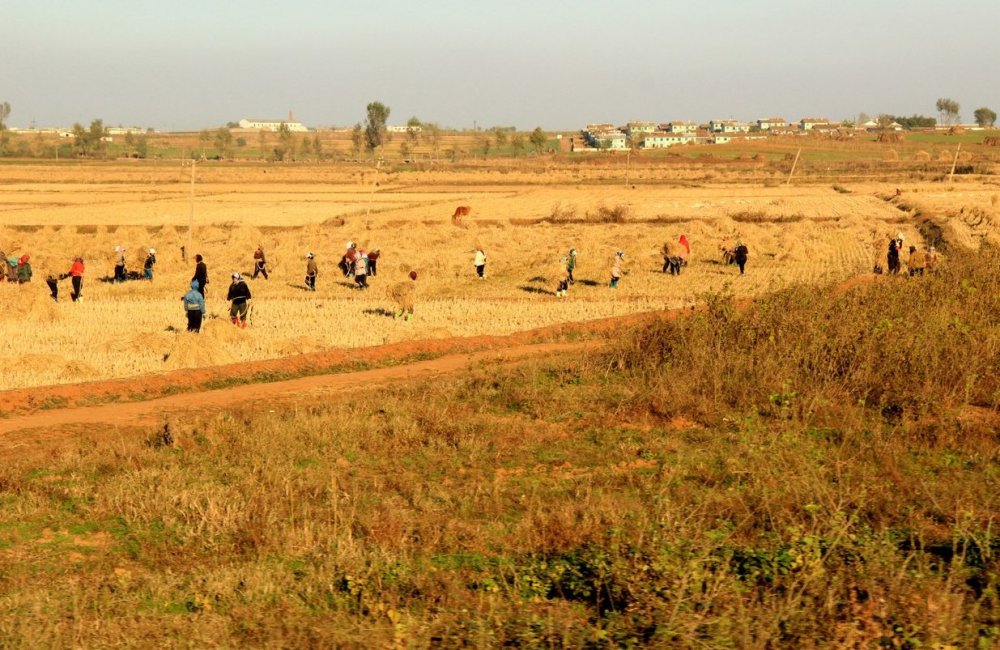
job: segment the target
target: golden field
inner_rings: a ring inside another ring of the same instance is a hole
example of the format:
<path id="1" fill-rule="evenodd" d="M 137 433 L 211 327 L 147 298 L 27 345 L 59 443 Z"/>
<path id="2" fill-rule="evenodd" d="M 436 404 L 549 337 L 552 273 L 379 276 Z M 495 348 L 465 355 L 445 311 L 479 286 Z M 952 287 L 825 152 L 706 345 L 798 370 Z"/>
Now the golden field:
<path id="1" fill-rule="evenodd" d="M 703 294 L 726 290 L 748 297 L 793 284 L 831 282 L 870 271 L 888 233 L 903 232 L 908 242 L 921 242 L 920 219 L 932 218 L 948 229 L 949 239 L 964 243 L 995 235 L 998 187 L 985 177 L 957 182 L 856 183 L 844 188 L 807 180 L 786 185 L 745 176 L 692 182 L 698 170 L 635 165 L 625 186 L 621 159 L 611 158 L 604 165 L 562 166 L 540 159 L 457 166 L 428 166 L 395 171 L 354 164 L 197 164 L 191 219 L 191 167 L 178 162 L 18 163 L 0 166 L 0 249 L 9 255 L 30 253 L 35 275 L 31 285 L 0 285 L 0 389 L 139 375 L 167 370 L 271 358 L 331 348 L 353 348 L 407 340 L 508 333 L 554 323 L 611 317 L 694 304 Z M 272 268 L 271 280 L 250 281 L 255 300 L 252 328 L 241 332 L 228 324 L 224 294 L 233 270 L 249 277 L 256 244 L 264 245 Z M 186 334 L 180 300 L 193 271 L 193 261 L 182 262 L 180 248 L 192 241 L 188 254 L 203 253 L 209 266 L 208 320 L 200 337 Z M 383 251 L 378 273 L 367 292 L 355 291 L 335 266 L 348 240 Z M 147 248 L 155 247 L 158 259 L 155 281 L 114 285 L 99 281 L 112 273 L 114 246 L 126 246 L 132 269 L 139 270 Z M 49 273 L 65 273 L 75 255 L 83 255 L 87 264 L 83 303 L 69 302 L 69 280 L 60 283 L 61 302 L 52 303 L 43 279 Z M 411 323 L 394 319 L 386 288 L 403 280 L 411 269 L 419 272 L 416 317 Z M 678 279 L 661 273 L 660 245 L 684 233 L 693 244 L 690 264 Z M 578 282 L 564 301 L 551 294 L 561 273 L 560 259 L 571 247 L 579 250 Z M 749 245 L 751 256 L 746 277 L 719 263 L 718 248 L 739 238 Z M 618 249 L 625 251 L 627 274 L 616 291 L 607 287 L 610 257 Z M 306 252 L 315 253 L 321 269 L 317 293 L 306 293 L 303 281 Z M 487 281 L 475 279 L 471 256 L 478 245 L 488 253 Z M 457 205 L 471 205 L 472 214 L 456 225 L 450 216 Z M 621 222 L 607 223 L 601 212 L 619 211 Z M 964 218 L 974 208 L 983 219 Z M 898 186 L 904 195 L 888 201 Z"/>

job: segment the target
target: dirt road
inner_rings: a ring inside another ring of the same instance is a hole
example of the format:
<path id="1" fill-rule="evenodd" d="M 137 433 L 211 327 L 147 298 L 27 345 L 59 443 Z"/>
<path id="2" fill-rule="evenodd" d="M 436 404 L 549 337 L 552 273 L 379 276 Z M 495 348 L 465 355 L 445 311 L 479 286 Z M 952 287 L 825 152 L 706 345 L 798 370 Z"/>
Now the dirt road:
<path id="1" fill-rule="evenodd" d="M 27 445 L 34 446 L 73 431 L 97 425 L 114 428 L 161 425 L 170 417 L 227 410 L 251 403 L 273 406 L 329 399 L 334 396 L 346 396 L 359 385 L 375 386 L 397 381 L 425 380 L 464 370 L 476 365 L 513 362 L 536 356 L 592 350 L 602 345 L 603 340 L 587 340 L 582 342 L 529 344 L 500 349 L 448 355 L 430 360 L 369 370 L 312 376 L 268 383 L 257 383 L 226 388 L 173 395 L 142 401 L 50 409 L 0 419 L 0 454 Z"/>

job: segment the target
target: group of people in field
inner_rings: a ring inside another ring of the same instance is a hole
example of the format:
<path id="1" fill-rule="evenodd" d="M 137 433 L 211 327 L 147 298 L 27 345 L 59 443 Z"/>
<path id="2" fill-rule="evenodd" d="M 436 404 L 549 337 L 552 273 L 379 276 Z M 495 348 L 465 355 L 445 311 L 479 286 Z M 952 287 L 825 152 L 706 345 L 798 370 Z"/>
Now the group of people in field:
<path id="1" fill-rule="evenodd" d="M 353 278 L 357 290 L 369 289 L 369 279 L 377 276 L 381 251 L 377 249 L 364 250 L 353 241 L 348 241 L 337 265 L 344 278 Z M 206 294 L 209 281 L 208 268 L 203 256 L 198 253 L 194 258 L 195 266 L 188 290 L 181 298 L 187 319 L 187 331 L 200 332 L 206 313 Z M 252 292 L 246 278 L 239 272 L 233 272 L 225 299 L 230 303 L 229 318 L 233 325 L 244 329 L 252 319 Z M 119 245 L 114 248 L 114 274 L 104 280 L 115 283 L 139 279 L 152 281 L 157 260 L 155 248 L 146 249 L 141 274 L 129 271 L 125 246 Z M 677 276 L 688 262 L 692 245 L 683 233 L 676 241 L 668 241 L 662 247 L 663 266 L 661 272 Z M 46 280 L 53 300 L 59 302 L 59 281 L 69 278 L 72 284 L 71 299 L 75 302 L 83 300 L 84 259 L 76 256 L 67 273 L 48 276 Z M 411 271 L 409 281 L 389 288 L 388 293 L 397 303 L 396 317 L 412 319 L 417 272 Z M 576 284 L 575 272 L 579 262 L 577 248 L 572 248 L 559 260 L 561 271 L 554 294 L 559 298 L 567 297 L 570 288 Z M 8 281 L 23 283 L 30 282 L 32 274 L 29 255 L 25 254 L 18 258 L 9 258 L 0 253 L 7 266 L 5 276 Z M 625 273 L 625 252 L 618 249 L 610 259 L 608 287 L 616 289 Z M 253 253 L 253 271 L 250 279 L 255 280 L 261 276 L 267 281 L 272 271 L 262 244 Z M 316 291 L 319 268 L 314 252 L 305 254 L 305 286 L 308 291 Z M 738 264 L 742 276 L 748 257 L 748 249 L 741 240 L 733 249 L 722 248 L 730 263 Z M 478 280 L 486 280 L 487 253 L 478 244 L 472 251 L 475 276 Z M 911 270 L 916 267 L 911 253 Z M 182 255 L 186 260 L 186 250 L 181 246 Z M 901 237 L 896 246 L 902 246 Z"/>
<path id="2" fill-rule="evenodd" d="M 907 251 L 908 255 L 906 263 L 907 271 L 910 276 L 918 276 L 923 275 L 925 271 L 931 271 L 940 263 L 940 255 L 932 244 L 921 250 L 916 245 L 910 245 Z M 888 237 L 888 250 L 886 254 L 886 265 L 885 272 L 891 275 L 898 275 L 902 270 L 902 255 L 905 245 L 903 233 L 898 233 Z M 883 268 L 877 260 L 873 270 L 875 274 L 883 274 Z"/>

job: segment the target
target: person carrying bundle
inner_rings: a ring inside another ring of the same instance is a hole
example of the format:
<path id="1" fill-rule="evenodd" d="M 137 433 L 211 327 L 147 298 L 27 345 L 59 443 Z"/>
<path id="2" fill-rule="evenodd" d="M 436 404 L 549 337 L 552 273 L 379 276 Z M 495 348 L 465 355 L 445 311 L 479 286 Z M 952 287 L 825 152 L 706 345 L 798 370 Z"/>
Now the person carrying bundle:
<path id="1" fill-rule="evenodd" d="M 148 253 L 143 266 L 145 280 L 153 280 L 153 268 L 156 263 L 156 252 L 154 248 L 149 248 Z"/>
<path id="2" fill-rule="evenodd" d="M 254 270 L 251 279 L 257 279 L 258 274 L 262 274 L 266 281 L 268 278 L 267 264 L 265 254 L 262 245 L 259 245 L 253 254 L 254 264 Z"/>
<path id="3" fill-rule="evenodd" d="M 116 258 L 114 268 L 114 282 L 125 282 L 127 279 L 127 266 L 125 254 L 126 250 L 124 246 L 119 245 L 115 247 Z"/>

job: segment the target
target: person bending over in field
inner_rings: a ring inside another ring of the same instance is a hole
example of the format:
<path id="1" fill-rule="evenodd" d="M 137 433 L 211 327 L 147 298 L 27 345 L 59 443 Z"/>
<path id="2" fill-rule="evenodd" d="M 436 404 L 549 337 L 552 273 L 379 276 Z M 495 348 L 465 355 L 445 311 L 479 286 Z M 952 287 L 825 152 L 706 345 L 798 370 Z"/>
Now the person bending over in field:
<path id="1" fill-rule="evenodd" d="M 368 267 L 368 258 L 364 251 L 360 251 L 354 263 L 354 272 L 356 284 L 358 289 L 365 289 L 369 286 L 367 281 Z"/>
<path id="2" fill-rule="evenodd" d="M 368 275 L 372 277 L 377 276 L 377 262 L 380 256 L 380 249 L 375 249 L 367 253 L 368 261 Z"/>
<path id="3" fill-rule="evenodd" d="M 265 254 L 262 245 L 259 245 L 253 254 L 254 264 L 254 270 L 251 279 L 256 279 L 259 274 L 262 274 L 265 280 L 268 280 L 267 264 Z"/>
<path id="4" fill-rule="evenodd" d="M 909 248 L 909 257 L 907 262 L 908 272 L 910 276 L 923 275 L 926 264 L 926 254 L 915 246 L 911 245 Z"/>
<path id="5" fill-rule="evenodd" d="M 411 271 L 408 276 L 411 281 L 398 283 L 389 288 L 388 293 L 389 297 L 396 303 L 397 310 L 394 314 L 394 318 L 401 318 L 407 321 L 413 319 L 417 287 L 417 275 L 416 271 Z"/>
<path id="6" fill-rule="evenodd" d="M 115 247 L 115 252 L 116 256 L 114 268 L 114 282 L 118 283 L 127 281 L 127 266 L 125 254 L 126 250 L 124 246 L 119 245 Z"/>
<path id="7" fill-rule="evenodd" d="M 670 241 L 668 241 L 663 244 L 661 251 L 664 261 L 662 272 L 664 273 L 668 272 L 672 275 L 680 275 L 682 260 L 680 250 L 680 245 Z"/>
<path id="8" fill-rule="evenodd" d="M 204 298 L 205 297 L 207 288 L 208 280 L 207 266 L 205 263 L 201 254 L 196 254 L 195 258 L 196 262 L 195 272 L 191 280 L 197 280 L 199 284 L 198 290 Z"/>
<path id="9" fill-rule="evenodd" d="M 148 253 L 143 266 L 145 280 L 153 280 L 153 268 L 156 263 L 156 252 L 154 248 L 149 248 Z"/>
<path id="10" fill-rule="evenodd" d="M 190 289 L 182 298 L 185 312 L 187 319 L 187 332 L 199 333 L 202 323 L 205 310 L 205 302 L 204 297 L 199 290 L 199 284 L 197 280 L 192 280 L 190 284 Z"/>
<path id="11" fill-rule="evenodd" d="M 71 266 L 69 273 L 71 280 L 73 289 L 71 295 L 72 302 L 82 301 L 82 291 L 83 277 L 85 270 L 84 262 L 83 258 L 78 256 L 74 260 Z"/>
<path id="12" fill-rule="evenodd" d="M 619 282 L 623 274 L 624 255 L 623 251 L 617 251 L 612 260 L 610 272 L 610 288 L 617 288 Z"/>
<path id="13" fill-rule="evenodd" d="M 230 313 L 231 321 L 234 325 L 245 329 L 249 310 L 249 302 L 252 298 L 251 292 L 247 284 L 239 273 L 234 272 L 232 275 L 232 281 L 227 294 L 227 300 L 231 301 Z"/>
<path id="14" fill-rule="evenodd" d="M 29 261 L 30 257 L 28 254 L 24 254 L 18 259 L 17 266 L 17 282 L 20 284 L 30 282 L 33 274 L 31 266 Z"/>
<path id="15" fill-rule="evenodd" d="M 307 263 L 305 281 L 307 288 L 311 291 L 316 291 L 316 281 L 318 274 L 318 267 L 314 258 L 314 254 L 311 252 L 306 255 Z"/>

